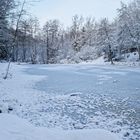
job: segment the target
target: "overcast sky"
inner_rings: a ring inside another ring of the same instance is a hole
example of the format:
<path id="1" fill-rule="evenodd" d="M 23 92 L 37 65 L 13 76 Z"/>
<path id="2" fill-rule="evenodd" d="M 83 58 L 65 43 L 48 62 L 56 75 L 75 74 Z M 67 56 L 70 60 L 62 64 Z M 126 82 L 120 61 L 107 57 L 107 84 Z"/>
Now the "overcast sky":
<path id="1" fill-rule="evenodd" d="M 120 0 L 46 0 L 41 0 L 41 2 L 35 3 L 33 7 L 30 10 L 30 11 L 34 16 L 38 17 L 42 26 L 47 20 L 52 19 L 57 19 L 61 21 L 61 23 L 66 24 L 64 25 L 68 26 L 71 24 L 71 20 L 74 15 L 76 14 L 81 15 L 85 17 L 90 16 L 94 17 L 98 20 L 102 18 L 102 17 L 106 17 L 110 20 L 114 20 L 113 19 L 117 14 L 116 9 L 120 7 Z M 126 3 L 130 1 L 131 0 L 121 0 L 122 1 Z"/>

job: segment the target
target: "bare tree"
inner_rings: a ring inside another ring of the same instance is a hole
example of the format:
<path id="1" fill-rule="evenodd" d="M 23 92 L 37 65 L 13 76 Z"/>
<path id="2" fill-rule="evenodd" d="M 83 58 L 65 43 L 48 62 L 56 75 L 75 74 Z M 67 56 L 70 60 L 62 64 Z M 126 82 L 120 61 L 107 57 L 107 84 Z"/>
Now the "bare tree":
<path id="1" fill-rule="evenodd" d="M 18 31 L 19 23 L 21 19 L 22 15 L 23 17 L 24 8 L 26 1 L 27 0 L 24 0 L 21 6 L 21 10 L 19 12 L 16 24 L 14 36 L 13 41 L 11 47 L 11 51 L 9 61 L 8 66 L 6 70 L 5 76 L 2 78 L 7 79 L 10 67 L 11 61 L 12 59 L 14 61 L 15 45 L 17 41 L 18 33 Z"/>

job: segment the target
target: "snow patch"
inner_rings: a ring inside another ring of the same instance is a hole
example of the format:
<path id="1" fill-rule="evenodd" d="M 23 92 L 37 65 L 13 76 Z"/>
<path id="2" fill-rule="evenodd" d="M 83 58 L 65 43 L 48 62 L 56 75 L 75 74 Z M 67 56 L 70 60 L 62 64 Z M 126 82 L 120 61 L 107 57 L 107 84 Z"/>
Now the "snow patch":
<path id="1" fill-rule="evenodd" d="M 114 134 L 104 130 L 99 129 L 87 130 L 66 131 L 61 130 L 49 129 L 41 127 L 35 127 L 28 123 L 28 122 L 13 115 L 5 114 L 0 114 L 0 130 L 1 136 L 0 136 L 2 140 L 41 140 L 46 140 L 44 139 L 51 140 L 94 140 L 119 140 L 119 138 Z"/>

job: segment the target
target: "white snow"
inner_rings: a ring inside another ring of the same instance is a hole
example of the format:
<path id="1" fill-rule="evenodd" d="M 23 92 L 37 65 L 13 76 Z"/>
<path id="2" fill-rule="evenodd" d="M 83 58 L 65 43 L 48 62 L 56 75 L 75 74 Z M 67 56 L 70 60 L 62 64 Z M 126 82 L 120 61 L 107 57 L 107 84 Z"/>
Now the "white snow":
<path id="1" fill-rule="evenodd" d="M 4 122 L 4 118 L 11 127 L 6 127 L 6 125 L 0 124 L 0 128 L 4 130 L 3 133 L 12 138 L 12 132 L 13 132 L 13 135 L 24 137 L 19 140 L 25 139 L 29 140 L 36 139 L 41 140 L 48 136 L 45 131 L 46 131 L 58 138 L 60 135 L 65 133 L 64 137 L 70 135 L 68 140 L 77 139 L 81 136 L 89 135 L 92 139 L 97 133 L 106 134 L 111 137 L 112 135 L 111 131 L 121 139 L 126 140 L 137 139 L 140 137 L 139 120 L 140 90 L 139 86 L 140 76 L 139 78 L 140 68 L 136 68 L 120 66 L 84 64 L 74 65 L 32 65 L 24 64 L 18 65 L 12 63 L 9 76 L 7 80 L 2 79 L 4 73 L 7 65 L 7 63 L 0 63 L 0 109 L 4 113 L 0 114 L 1 116 L 7 113 L 18 116 L 15 120 L 20 120 L 19 122 L 26 121 L 18 118 L 26 119 L 27 122 L 12 127 L 12 120 L 13 122 L 15 116 L 7 116 L 0 118 L 0 123 Z M 21 130 L 18 135 L 17 130 L 11 131 L 11 129 L 16 129 Z M 32 130 L 34 135 L 30 135 Z M 42 139 L 37 137 L 41 135 Z M 12 111 L 8 109 L 12 107 Z M 28 125 L 29 121 L 32 125 Z M 17 128 L 21 125 L 21 129 Z M 62 129 L 66 130 L 68 131 L 62 131 Z M 11 120 L 8 118 L 14 118 Z M 24 131 L 25 130 L 29 130 L 31 131 Z M 76 138 L 73 138 L 74 135 Z"/>
<path id="2" fill-rule="evenodd" d="M 105 63 L 104 56 L 102 56 L 94 60 L 91 60 L 87 62 L 81 62 L 81 64 L 95 64 L 98 65 L 96 64 L 103 65 L 108 63 Z"/>
<path id="3" fill-rule="evenodd" d="M 138 52 L 134 52 L 130 53 L 122 54 L 122 58 L 124 58 L 122 60 L 117 62 L 115 60 L 114 63 L 115 65 L 124 66 L 139 67 L 140 66 L 140 62 L 138 60 L 138 56 L 139 58 Z M 87 64 L 102 65 L 110 65 L 110 62 L 105 62 L 104 55 L 94 60 L 92 60 L 85 62 L 81 62 L 81 64 Z"/>
<path id="4" fill-rule="evenodd" d="M 84 130 L 66 131 L 52 129 L 49 129 L 41 127 L 35 127 L 30 124 L 25 120 L 19 118 L 13 115 L 5 114 L 0 114 L 0 139 L 3 140 L 46 140 L 44 139 L 51 140 L 119 140 L 119 138 L 114 134 L 104 130 L 98 129 L 88 130 Z"/>
<path id="5" fill-rule="evenodd" d="M 127 53 L 123 55 L 123 56 L 125 60 L 125 61 L 130 62 L 136 62 L 137 61 L 139 56 L 138 53 L 139 52 L 134 52 L 130 53 Z"/>

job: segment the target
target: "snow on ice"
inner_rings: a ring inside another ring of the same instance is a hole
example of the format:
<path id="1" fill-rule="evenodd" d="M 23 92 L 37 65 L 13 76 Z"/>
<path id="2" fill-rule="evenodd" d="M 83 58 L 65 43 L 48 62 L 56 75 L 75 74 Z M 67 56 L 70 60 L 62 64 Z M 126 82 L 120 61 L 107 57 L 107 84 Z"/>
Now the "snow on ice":
<path id="1" fill-rule="evenodd" d="M 2 136 L 6 138 L 2 140 L 8 140 L 8 136 L 14 139 L 18 138 L 25 139 L 37 139 L 39 140 L 50 135 L 50 140 L 64 139 L 71 140 L 77 139 L 81 140 L 85 139 L 84 136 L 89 137 L 89 140 L 99 136 L 99 132 L 103 138 L 107 137 L 108 138 L 103 140 L 108 140 L 110 135 L 111 140 L 116 139 L 114 134 L 123 140 L 139 140 L 140 134 L 140 100 L 139 102 L 140 96 L 139 83 L 140 79 L 139 75 L 140 73 L 140 69 L 124 66 L 105 66 L 89 64 L 69 65 L 34 65 L 22 64 L 20 65 L 12 64 L 11 67 L 9 79 L 3 81 L 1 74 L 0 83 L 0 109 L 2 113 L 0 113 L 0 123 L 4 123 L 0 125 L 0 127 Z M 6 68 L 7 63 L 0 64 L 0 69 L 1 73 L 4 73 Z M 25 119 L 32 124 L 32 126 L 27 123 L 22 123 L 23 119 Z M 15 115 L 20 117 L 16 119 Z M 42 137 L 37 138 L 40 134 Z M 7 116 L 5 113 L 11 114 Z M 16 122 L 16 124 L 14 120 L 20 120 Z M 98 137 L 97 140 L 102 138 Z"/>

